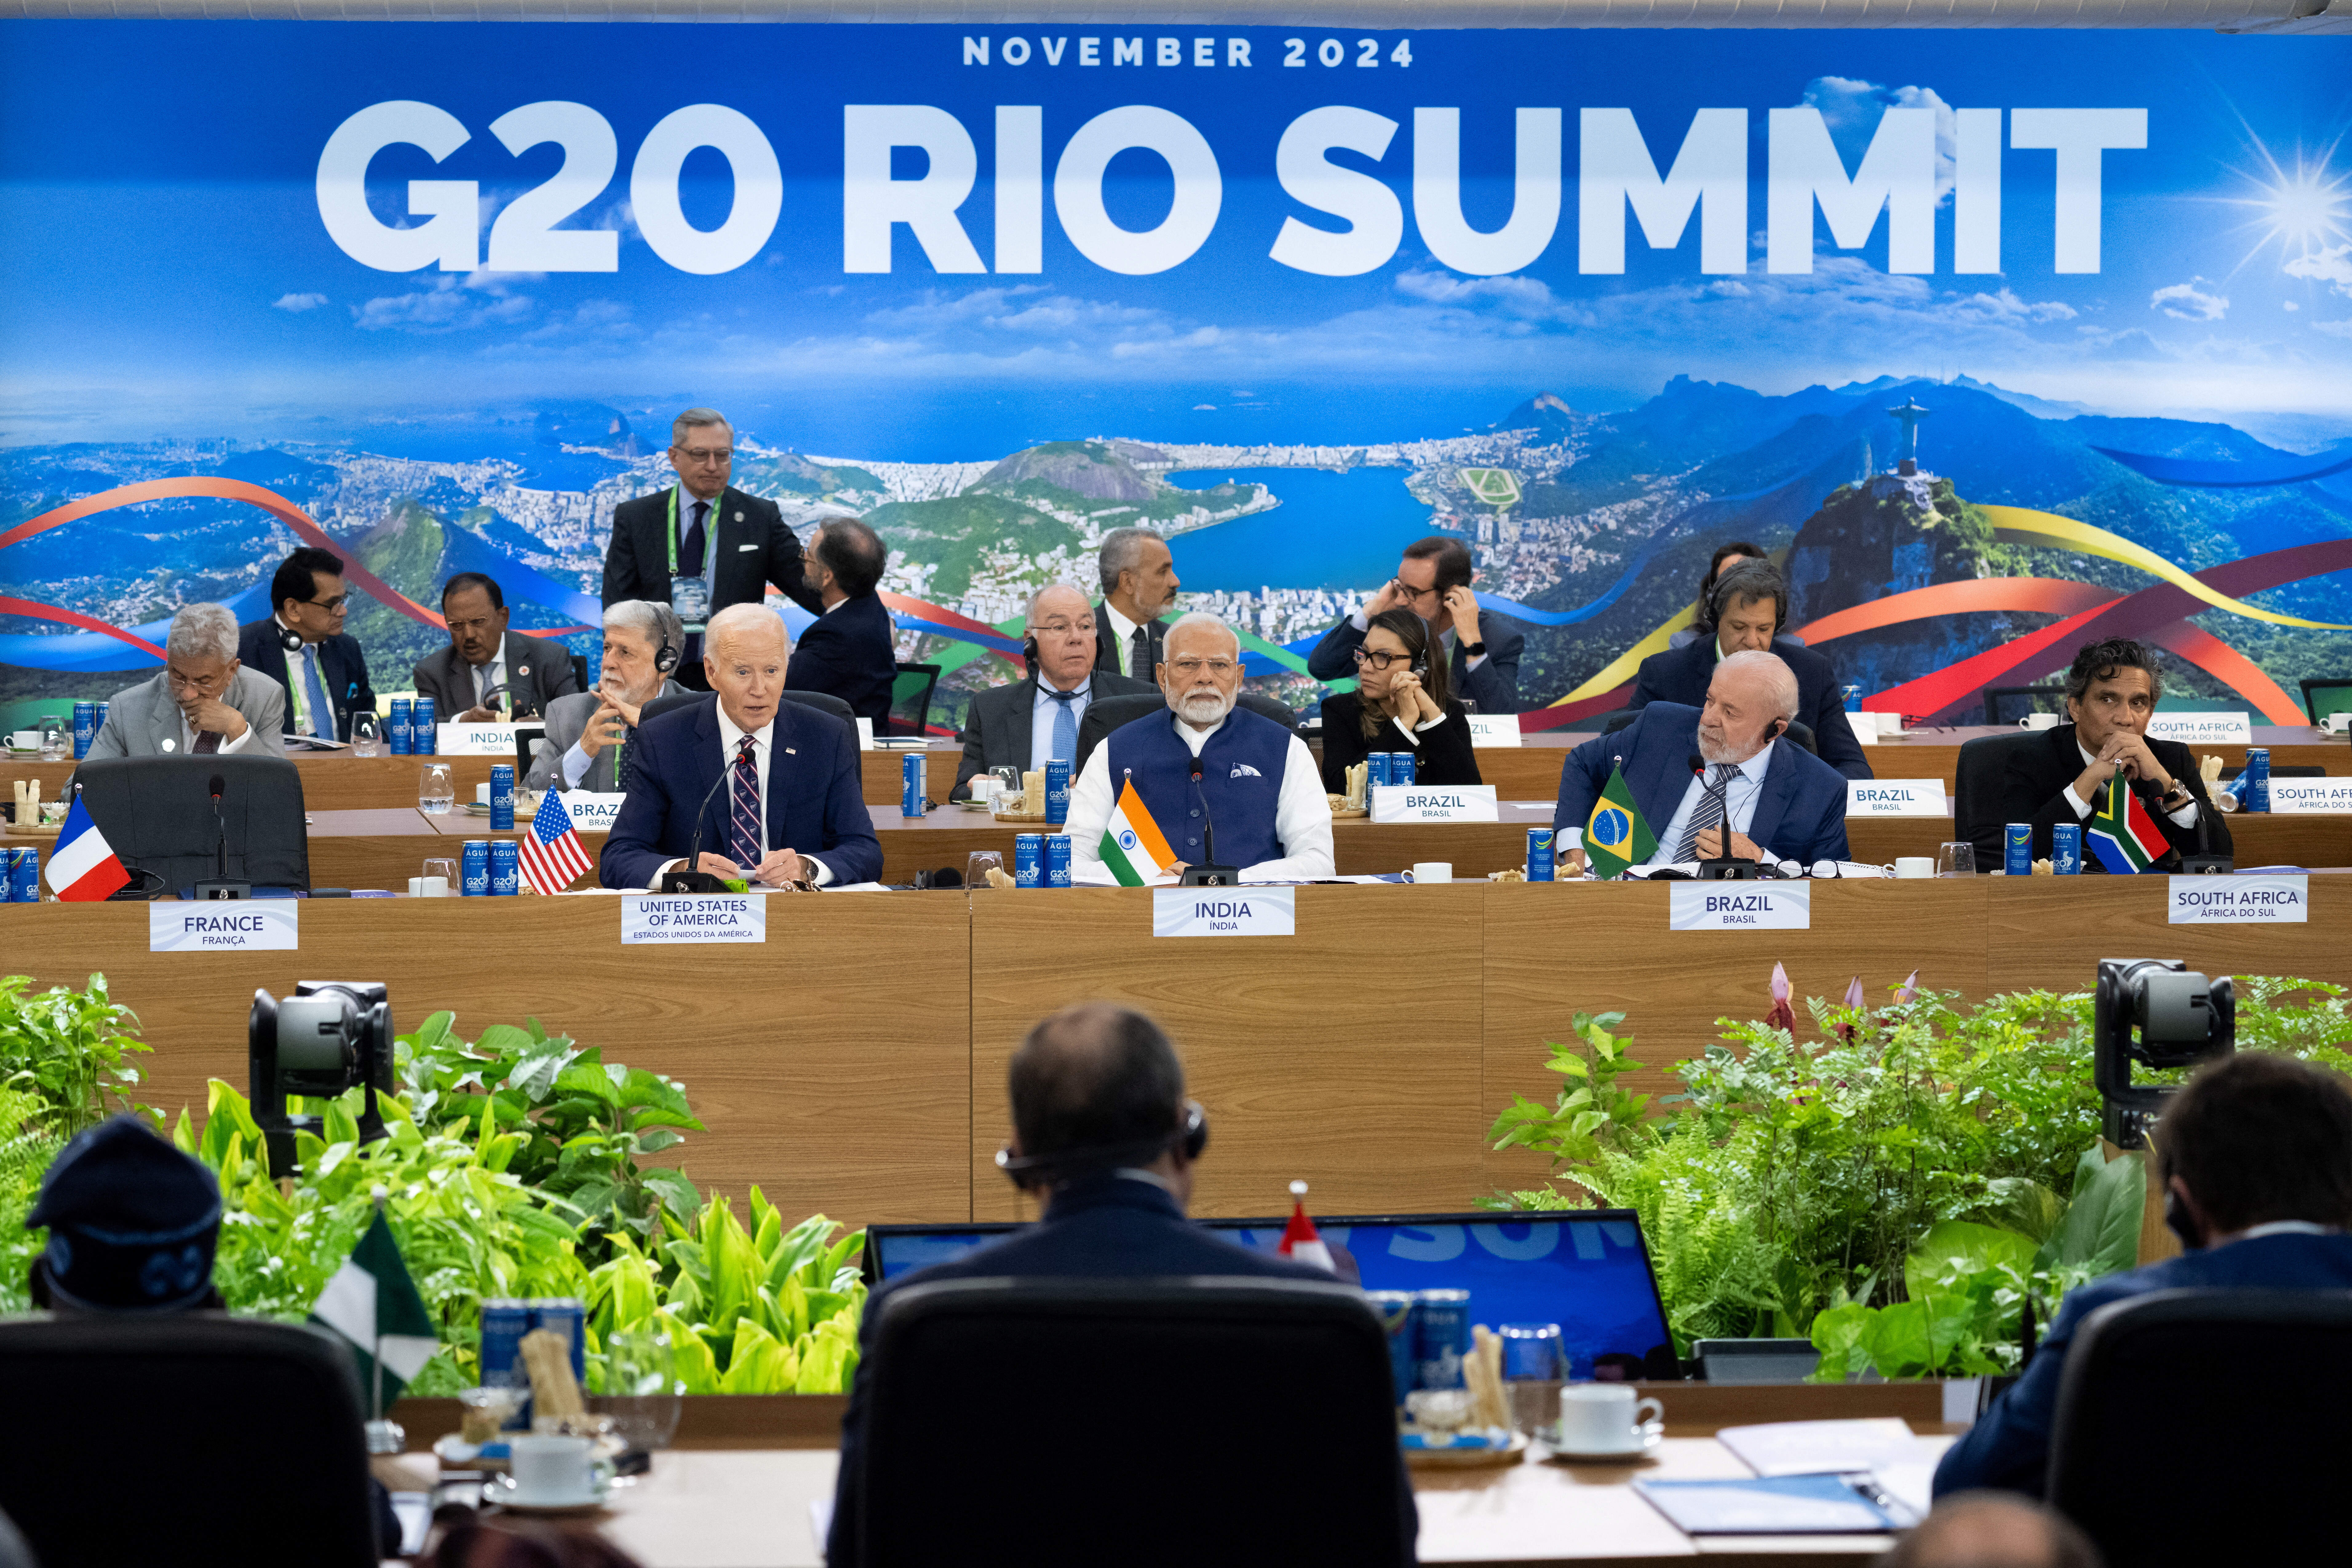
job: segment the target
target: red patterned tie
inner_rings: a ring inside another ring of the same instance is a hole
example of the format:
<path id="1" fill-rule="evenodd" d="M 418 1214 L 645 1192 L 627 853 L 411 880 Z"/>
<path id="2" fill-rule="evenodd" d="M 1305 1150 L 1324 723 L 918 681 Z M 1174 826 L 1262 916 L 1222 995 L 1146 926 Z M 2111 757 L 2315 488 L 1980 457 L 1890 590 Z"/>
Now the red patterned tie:
<path id="1" fill-rule="evenodd" d="M 192 750 L 194 754 L 211 754 L 218 752 L 223 738 L 217 731 L 198 731 Z"/>
<path id="2" fill-rule="evenodd" d="M 756 740 L 747 734 L 740 742 L 732 765 L 731 801 L 729 831 L 730 856 L 736 865 L 748 873 L 759 865 L 761 856 L 761 792 L 755 755 Z"/>

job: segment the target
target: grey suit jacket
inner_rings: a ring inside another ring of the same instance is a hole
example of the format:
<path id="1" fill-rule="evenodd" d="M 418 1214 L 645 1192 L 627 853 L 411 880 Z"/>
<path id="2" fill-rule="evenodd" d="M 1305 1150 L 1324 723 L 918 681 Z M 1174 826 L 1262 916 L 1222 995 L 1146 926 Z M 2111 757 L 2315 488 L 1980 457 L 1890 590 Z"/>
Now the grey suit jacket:
<path id="1" fill-rule="evenodd" d="M 111 696 L 107 719 L 87 753 L 91 758 L 185 754 L 181 710 L 169 695 L 167 674 L 160 672 L 150 679 Z M 253 732 L 237 754 L 284 756 L 285 688 L 273 679 L 241 665 L 232 679 L 223 701 L 244 717 Z"/>
<path id="2" fill-rule="evenodd" d="M 958 737 L 965 745 L 950 798 L 965 795 L 970 779 L 982 771 L 1007 765 L 1027 770 L 1032 761 L 1033 716 L 1037 687 L 1034 676 L 1012 684 L 990 688 L 974 695 L 967 708 L 966 725 Z M 1110 697 L 1157 692 L 1156 685 L 1096 668 L 1091 674 L 1090 701 Z"/>
<path id="3" fill-rule="evenodd" d="M 501 650 L 515 714 L 545 714 L 552 700 L 579 690 L 567 650 L 560 643 L 511 632 L 506 633 Z M 417 694 L 434 700 L 438 721 L 448 722 L 476 705 L 477 680 L 475 672 L 451 644 L 415 664 L 413 672 Z"/>
<path id="4" fill-rule="evenodd" d="M 545 711 L 546 736 L 538 747 L 524 785 L 534 790 L 578 788 L 590 793 L 618 793 L 621 788 L 616 771 L 621 748 L 606 745 L 592 759 L 577 787 L 564 784 L 561 759 L 579 742 L 586 724 L 602 702 L 594 691 L 567 693 L 550 701 Z M 656 698 L 689 694 L 688 689 L 673 679 L 666 679 Z"/>

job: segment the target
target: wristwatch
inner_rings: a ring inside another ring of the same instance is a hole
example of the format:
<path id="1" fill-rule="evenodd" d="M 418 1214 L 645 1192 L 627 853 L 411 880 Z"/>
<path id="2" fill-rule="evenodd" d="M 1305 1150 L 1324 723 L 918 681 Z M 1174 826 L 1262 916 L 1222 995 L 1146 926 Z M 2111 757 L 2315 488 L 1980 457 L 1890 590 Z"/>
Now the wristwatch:
<path id="1" fill-rule="evenodd" d="M 1483 640 L 1478 642 L 1460 645 L 1460 649 L 1466 658 L 1483 657 L 1486 651 L 1486 646 Z"/>

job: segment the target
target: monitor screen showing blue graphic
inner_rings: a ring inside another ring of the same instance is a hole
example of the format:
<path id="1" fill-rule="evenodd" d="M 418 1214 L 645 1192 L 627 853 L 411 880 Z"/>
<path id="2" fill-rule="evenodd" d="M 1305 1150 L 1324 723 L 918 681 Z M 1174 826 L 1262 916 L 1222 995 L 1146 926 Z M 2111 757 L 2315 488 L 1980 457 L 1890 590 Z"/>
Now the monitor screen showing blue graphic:
<path id="1" fill-rule="evenodd" d="M 1325 1242 L 1353 1256 L 1366 1290 L 1467 1289 L 1473 1322 L 1549 1322 L 1560 1325 L 1573 1378 L 1592 1377 L 1595 1357 L 1626 1357 L 1647 1365 L 1652 1375 L 1673 1375 L 1669 1335 L 1638 1222 L 1630 1210 L 1333 1217 L 1316 1221 Z M 1014 1226 L 869 1226 L 872 1266 L 886 1282 L 933 1263 L 961 1258 Z M 1282 1219 L 1209 1219 L 1199 1222 L 1255 1249 L 1274 1251 L 1286 1227 Z M 1615 1364 L 1628 1375 L 1639 1375 L 1622 1361 Z"/>

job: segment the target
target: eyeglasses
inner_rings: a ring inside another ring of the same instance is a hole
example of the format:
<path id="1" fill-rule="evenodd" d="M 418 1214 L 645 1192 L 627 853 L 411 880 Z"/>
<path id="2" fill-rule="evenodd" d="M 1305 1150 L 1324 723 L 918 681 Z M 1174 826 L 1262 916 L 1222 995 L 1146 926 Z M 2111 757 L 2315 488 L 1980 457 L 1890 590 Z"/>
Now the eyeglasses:
<path id="1" fill-rule="evenodd" d="M 1354 662 L 1360 668 L 1368 665 L 1377 670 L 1385 671 L 1397 663 L 1409 663 L 1418 656 L 1412 654 L 1371 650 L 1359 647 L 1352 651 Z"/>
<path id="2" fill-rule="evenodd" d="M 166 666 L 167 682 L 172 688 L 208 695 L 226 685 L 232 672 L 224 671 L 208 677 L 190 676 Z"/>
<path id="3" fill-rule="evenodd" d="M 1095 631 L 1095 624 L 1090 618 L 1075 623 L 1065 621 L 1047 621 L 1030 627 L 1032 635 L 1054 635 L 1087 634 Z"/>
<path id="4" fill-rule="evenodd" d="M 331 613 L 341 610 L 347 603 L 350 596 L 347 592 L 322 601 L 301 601 L 301 603 L 324 609 Z"/>
<path id="5" fill-rule="evenodd" d="M 672 450 L 694 463 L 706 465 L 721 464 L 730 461 L 733 455 L 733 448 L 677 448 Z"/>
<path id="6" fill-rule="evenodd" d="M 1169 661 L 1169 666 L 1180 679 L 1191 679 L 1204 670 L 1220 680 L 1238 668 L 1235 660 L 1185 658 Z"/>
<path id="7" fill-rule="evenodd" d="M 1438 595 L 1439 590 L 1434 586 L 1415 588 L 1398 580 L 1393 584 L 1399 594 L 1409 601 L 1417 601 L 1420 597 Z"/>

